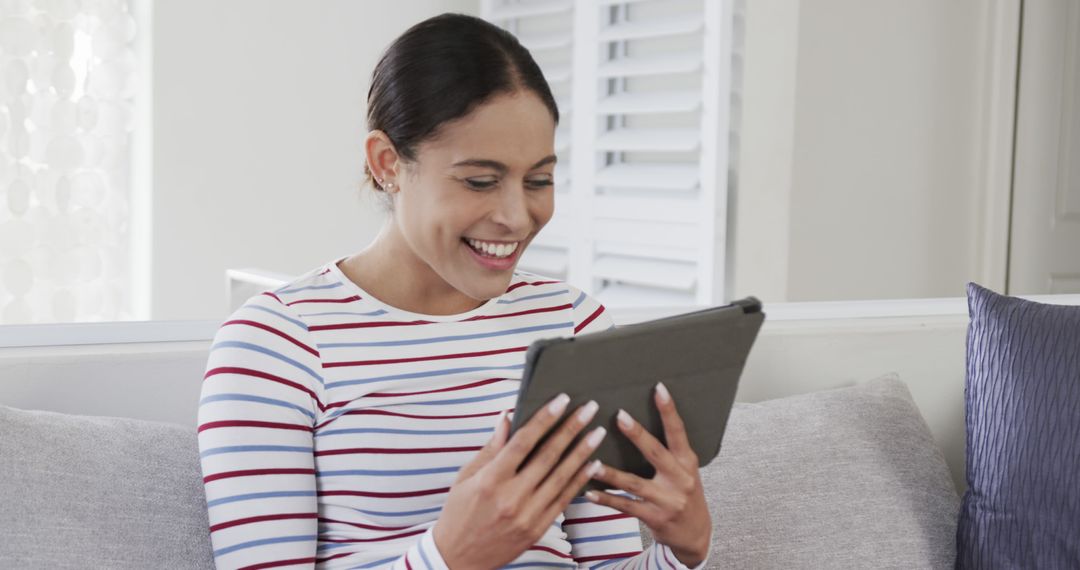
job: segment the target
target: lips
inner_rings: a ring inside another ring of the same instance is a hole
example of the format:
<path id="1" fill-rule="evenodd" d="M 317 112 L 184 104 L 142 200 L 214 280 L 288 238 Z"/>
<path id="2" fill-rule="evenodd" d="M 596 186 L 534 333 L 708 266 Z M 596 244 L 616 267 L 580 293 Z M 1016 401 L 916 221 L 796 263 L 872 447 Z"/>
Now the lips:
<path id="1" fill-rule="evenodd" d="M 498 242 L 481 240 L 470 238 L 463 238 L 463 241 L 475 252 L 482 256 L 497 259 L 504 259 L 512 257 L 517 250 L 521 243 L 517 241 L 513 242 Z"/>

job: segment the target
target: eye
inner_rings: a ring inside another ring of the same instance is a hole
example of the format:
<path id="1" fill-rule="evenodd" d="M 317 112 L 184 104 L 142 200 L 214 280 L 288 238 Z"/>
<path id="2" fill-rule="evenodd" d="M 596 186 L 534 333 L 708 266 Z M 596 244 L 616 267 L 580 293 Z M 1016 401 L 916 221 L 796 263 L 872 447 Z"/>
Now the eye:
<path id="1" fill-rule="evenodd" d="M 468 178 L 464 179 L 465 185 L 471 189 L 476 190 L 486 190 L 495 187 L 498 183 L 498 179 L 488 178 Z"/>
<path id="2" fill-rule="evenodd" d="M 553 186 L 553 179 L 549 176 L 541 177 L 526 179 L 526 185 L 532 188 L 537 189 L 541 189 Z"/>

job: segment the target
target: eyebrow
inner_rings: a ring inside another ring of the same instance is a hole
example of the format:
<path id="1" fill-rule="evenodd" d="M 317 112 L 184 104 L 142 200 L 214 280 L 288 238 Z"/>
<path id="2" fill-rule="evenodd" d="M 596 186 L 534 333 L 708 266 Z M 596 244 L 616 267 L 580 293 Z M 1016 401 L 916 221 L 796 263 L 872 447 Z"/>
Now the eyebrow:
<path id="1" fill-rule="evenodd" d="M 503 174 L 509 170 L 506 165 L 498 161 L 482 159 L 467 159 L 453 164 L 452 167 L 463 167 L 461 166 L 490 168 L 498 171 Z M 543 166 L 556 163 L 557 159 L 556 155 L 549 155 L 530 167 L 529 170 L 534 170 Z"/>

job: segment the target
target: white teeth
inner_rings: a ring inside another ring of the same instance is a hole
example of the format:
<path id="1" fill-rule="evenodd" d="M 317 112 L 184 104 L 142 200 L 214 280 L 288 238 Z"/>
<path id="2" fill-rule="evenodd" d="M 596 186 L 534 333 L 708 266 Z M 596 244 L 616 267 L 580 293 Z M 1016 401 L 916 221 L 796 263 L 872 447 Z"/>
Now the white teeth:
<path id="1" fill-rule="evenodd" d="M 500 244 L 488 242 L 483 242 L 475 239 L 467 238 L 467 242 L 475 249 L 482 252 L 487 255 L 498 258 L 507 257 L 515 252 L 519 244 L 518 242 L 507 244 Z"/>

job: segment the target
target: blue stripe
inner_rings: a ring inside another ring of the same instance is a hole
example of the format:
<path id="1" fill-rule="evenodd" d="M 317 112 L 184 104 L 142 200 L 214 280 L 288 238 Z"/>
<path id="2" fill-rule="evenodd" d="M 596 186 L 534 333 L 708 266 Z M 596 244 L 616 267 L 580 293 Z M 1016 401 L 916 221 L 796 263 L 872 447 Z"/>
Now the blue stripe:
<path id="1" fill-rule="evenodd" d="M 338 343 L 317 344 L 319 350 L 331 348 L 374 347 L 403 346 L 424 344 L 495 337 L 523 333 L 564 328 L 571 328 L 575 325 L 571 322 L 525 327 L 494 332 L 447 336 L 416 339 L 370 342 Z"/>
<path id="2" fill-rule="evenodd" d="M 411 469 L 412 470 L 371 470 L 361 469 L 349 470 L 321 471 L 317 473 L 317 477 L 344 476 L 356 475 L 365 476 L 395 476 L 422 475 L 453 472 L 459 471 L 460 467 L 441 467 L 439 468 Z"/>
<path id="3" fill-rule="evenodd" d="M 241 543 L 213 551 L 214 558 L 239 550 L 271 544 L 276 544 L 290 542 L 296 542 L 313 541 L 317 539 L 317 535 L 303 535 L 299 536 L 295 536 L 277 537 L 257 540 Z"/>
<path id="4" fill-rule="evenodd" d="M 267 404 L 282 407 L 298 410 L 314 420 L 316 415 L 311 411 L 293 403 L 281 400 L 245 394 L 229 393 L 224 393 L 205 397 L 200 400 L 200 405 L 207 403 L 219 401 L 247 401 Z"/>
<path id="5" fill-rule="evenodd" d="M 302 452 L 313 453 L 313 448 L 309 447 L 295 446 L 269 445 L 239 445 L 237 446 L 228 446 L 209 449 L 200 453 L 201 458 L 224 453 L 247 452 L 283 451 L 288 452 Z"/>
<path id="6" fill-rule="evenodd" d="M 262 353 L 287 363 L 305 372 L 321 383 L 319 384 L 324 384 L 324 380 L 320 375 L 310 368 L 293 359 L 285 356 L 277 352 L 255 344 L 238 341 L 221 341 L 214 344 L 210 349 L 211 352 L 223 348 L 230 347 L 244 349 Z"/>
<path id="7" fill-rule="evenodd" d="M 316 497 L 316 491 L 276 491 L 272 492 L 264 492 L 230 496 L 217 499 L 207 502 L 208 508 L 224 504 L 235 502 L 268 498 L 295 497 Z"/>
<path id="8" fill-rule="evenodd" d="M 585 299 L 586 295 L 583 291 L 578 297 L 572 304 L 572 308 L 576 309 L 583 301 Z"/>
<path id="9" fill-rule="evenodd" d="M 409 511 L 389 512 L 379 511 L 372 511 L 360 509 L 353 509 L 359 512 L 370 515 L 395 517 L 400 516 L 412 516 L 437 512 L 442 511 L 442 506 L 428 509 Z"/>
<path id="10" fill-rule="evenodd" d="M 307 290 L 323 290 L 341 287 L 344 283 L 338 282 L 333 284 L 321 285 L 313 285 L 300 287 L 292 289 L 282 289 L 274 290 L 275 294 L 289 294 Z"/>
<path id="11" fill-rule="evenodd" d="M 352 567 L 348 570 L 356 570 L 360 569 L 371 568 L 385 563 L 398 560 L 400 556 L 383 559 L 357 566 Z"/>
<path id="12" fill-rule="evenodd" d="M 582 543 L 612 540 L 625 538 L 638 537 L 640 538 L 640 531 L 632 532 L 616 534 L 577 538 L 569 540 L 572 545 Z"/>
<path id="13" fill-rule="evenodd" d="M 300 314 L 301 317 L 316 316 L 330 316 L 334 315 L 353 316 L 376 316 L 386 314 L 387 311 L 380 309 L 374 311 L 368 312 L 340 311 L 310 313 Z"/>
<path id="14" fill-rule="evenodd" d="M 622 558 L 616 558 L 607 560 L 595 565 L 591 566 L 592 569 L 598 568 L 627 560 L 628 557 L 624 557 Z"/>
<path id="15" fill-rule="evenodd" d="M 426 537 L 422 537 L 418 544 L 418 549 L 423 560 L 427 568 L 431 569 L 433 566 L 430 561 L 427 555 L 425 547 L 424 540 Z"/>
<path id="16" fill-rule="evenodd" d="M 381 428 L 349 428 L 345 429 L 329 430 L 321 432 L 315 434 L 315 437 L 319 437 L 331 435 L 350 434 L 366 434 L 370 433 L 393 434 L 437 435 L 448 435 L 478 433 L 493 432 L 495 428 L 481 428 L 449 430 L 417 430 L 403 429 Z"/>
<path id="17" fill-rule="evenodd" d="M 562 294 L 568 293 L 569 289 L 564 289 L 557 291 L 527 296 L 509 300 L 499 300 L 496 304 L 511 304 L 523 301 L 550 297 Z"/>
<path id="18" fill-rule="evenodd" d="M 325 385 L 326 389 L 355 385 L 394 380 L 424 378 L 436 376 L 482 371 L 503 370 L 520 370 L 524 368 L 524 364 L 517 365 L 473 367 L 437 370 L 386 376 L 364 379 L 348 380 L 329 383 Z"/>
<path id="19" fill-rule="evenodd" d="M 519 389 L 490 395 L 462 398 L 444 400 L 428 402 L 410 402 L 409 405 L 447 405 L 485 401 L 510 396 L 515 396 L 519 393 Z M 391 404 L 387 406 L 397 406 L 402 404 Z M 376 406 L 379 407 L 387 407 L 385 406 Z"/>
<path id="20" fill-rule="evenodd" d="M 256 305 L 246 305 L 243 307 L 258 310 L 274 315 L 291 323 L 301 328 L 306 331 L 308 331 L 307 325 L 303 322 L 268 308 Z"/>

